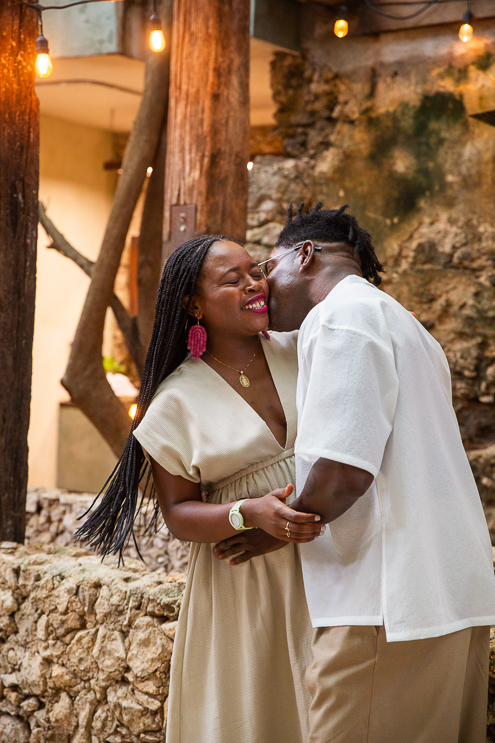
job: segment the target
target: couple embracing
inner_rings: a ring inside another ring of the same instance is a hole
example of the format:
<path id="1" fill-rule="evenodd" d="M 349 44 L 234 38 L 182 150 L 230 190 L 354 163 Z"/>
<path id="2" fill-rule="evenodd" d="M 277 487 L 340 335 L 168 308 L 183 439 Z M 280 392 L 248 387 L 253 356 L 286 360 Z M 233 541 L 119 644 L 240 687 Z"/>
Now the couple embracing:
<path id="1" fill-rule="evenodd" d="M 125 547 L 148 485 L 152 486 L 165 521 L 174 536 L 192 543 L 188 578 L 176 635 L 171 671 L 166 743 L 485 743 L 489 628 L 495 621 L 495 591 L 489 535 L 452 406 L 449 367 L 440 346 L 408 311 L 378 288 L 381 268 L 368 233 L 343 209 L 324 211 L 319 203 L 310 213 L 291 211 L 269 260 L 259 266 L 242 247 L 222 236 L 200 236 L 178 247 L 166 263 L 158 293 L 155 321 L 133 428 L 125 449 L 99 503 L 80 531 L 102 555 Z"/>

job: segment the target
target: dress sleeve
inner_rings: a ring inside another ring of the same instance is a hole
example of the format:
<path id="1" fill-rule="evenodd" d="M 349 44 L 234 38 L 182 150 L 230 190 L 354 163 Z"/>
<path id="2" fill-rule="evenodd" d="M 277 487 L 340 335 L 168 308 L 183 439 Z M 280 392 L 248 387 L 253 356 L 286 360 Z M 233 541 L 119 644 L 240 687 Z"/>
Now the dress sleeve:
<path id="1" fill-rule="evenodd" d="M 312 362 L 308 366 L 307 391 L 299 424 L 296 442 L 296 454 L 310 462 L 323 458 L 348 464 L 369 471 L 375 478 L 380 468 L 386 444 L 391 431 L 397 402 L 399 383 L 392 349 L 376 337 L 348 328 L 332 327 L 322 324 L 311 349 L 307 349 Z"/>
<path id="2" fill-rule="evenodd" d="M 142 421 L 134 431 L 134 435 L 144 449 L 145 453 L 150 456 L 172 475 L 180 476 L 190 481 L 199 483 L 201 479 L 199 468 L 193 464 L 194 456 L 194 446 L 191 433 L 191 426 L 194 422 L 193 417 L 187 407 L 177 394 L 166 389 L 158 392 L 152 401 Z"/>

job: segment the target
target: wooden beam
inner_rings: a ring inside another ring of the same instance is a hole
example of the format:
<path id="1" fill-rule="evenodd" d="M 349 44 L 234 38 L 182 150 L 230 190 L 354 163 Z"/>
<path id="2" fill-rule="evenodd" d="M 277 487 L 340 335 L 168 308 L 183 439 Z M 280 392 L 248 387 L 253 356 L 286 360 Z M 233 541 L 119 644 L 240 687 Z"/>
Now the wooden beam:
<path id="1" fill-rule="evenodd" d="M 0 354 L 2 361 L 0 380 L 0 541 L 24 542 L 25 510 L 28 468 L 28 448 L 27 439 L 30 416 L 31 385 L 36 276 L 36 255 L 38 211 L 39 151 L 39 108 L 34 86 L 35 41 L 37 34 L 37 12 L 13 0 L 1 0 L 0 5 L 0 110 L 2 114 L 0 134 Z"/>
<path id="2" fill-rule="evenodd" d="M 250 0 L 175 0 L 173 24 L 167 158 L 165 173 L 164 235 L 166 256 L 176 245 L 170 240 L 171 224 L 171 205 L 197 204 L 196 233 L 226 234 L 241 242 L 245 239 L 248 179 L 247 164 L 249 157 L 249 44 Z"/>
<path id="3" fill-rule="evenodd" d="M 359 5 L 357 12 L 359 16 L 359 34 L 370 34 L 388 31 L 393 31 L 455 23 L 460 26 L 467 7 L 466 0 L 440 0 L 416 18 L 405 20 L 396 20 L 383 17 L 373 13 L 362 1 Z M 425 0 L 419 0 L 406 5 L 399 3 L 395 5 L 389 0 L 371 0 L 375 6 L 388 14 L 396 16 L 407 16 L 425 5 Z M 471 4 L 475 21 L 495 17 L 495 0 L 474 0 Z M 381 5 L 385 1 L 387 5 Z"/>

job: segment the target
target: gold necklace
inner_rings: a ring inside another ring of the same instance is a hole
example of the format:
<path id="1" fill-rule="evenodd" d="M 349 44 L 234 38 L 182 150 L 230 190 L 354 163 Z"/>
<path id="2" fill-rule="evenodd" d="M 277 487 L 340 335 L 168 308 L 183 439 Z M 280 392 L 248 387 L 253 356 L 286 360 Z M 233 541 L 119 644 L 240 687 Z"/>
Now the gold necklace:
<path id="1" fill-rule="evenodd" d="M 258 351 L 255 352 L 250 360 L 243 370 L 238 370 L 225 363 L 214 357 L 211 353 L 207 351 L 207 352 L 214 360 L 230 369 L 236 371 L 239 375 L 239 381 L 242 386 L 246 388 L 250 387 L 250 381 L 248 377 L 244 373 L 254 359 Z"/>

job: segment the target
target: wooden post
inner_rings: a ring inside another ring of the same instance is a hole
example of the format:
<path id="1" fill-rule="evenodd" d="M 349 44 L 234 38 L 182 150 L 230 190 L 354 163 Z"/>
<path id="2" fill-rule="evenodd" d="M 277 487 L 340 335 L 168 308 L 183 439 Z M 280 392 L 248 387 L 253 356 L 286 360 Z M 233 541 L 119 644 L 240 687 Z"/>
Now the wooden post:
<path id="1" fill-rule="evenodd" d="M 39 108 L 34 86 L 35 41 L 37 34 L 37 12 L 12 0 L 2 0 L 0 6 L 0 282 L 0 541 L 24 542 L 28 457 L 27 439 L 30 409 L 35 294 L 39 164 Z"/>
<path id="2" fill-rule="evenodd" d="M 225 234 L 242 243 L 245 239 L 248 183 L 247 163 L 249 158 L 249 28 L 250 0 L 176 0 L 174 7 L 168 130 L 168 144 L 165 177 L 164 231 L 165 253 L 169 253 L 179 243 L 171 240 L 171 205 L 197 205 L 195 233 Z"/>

